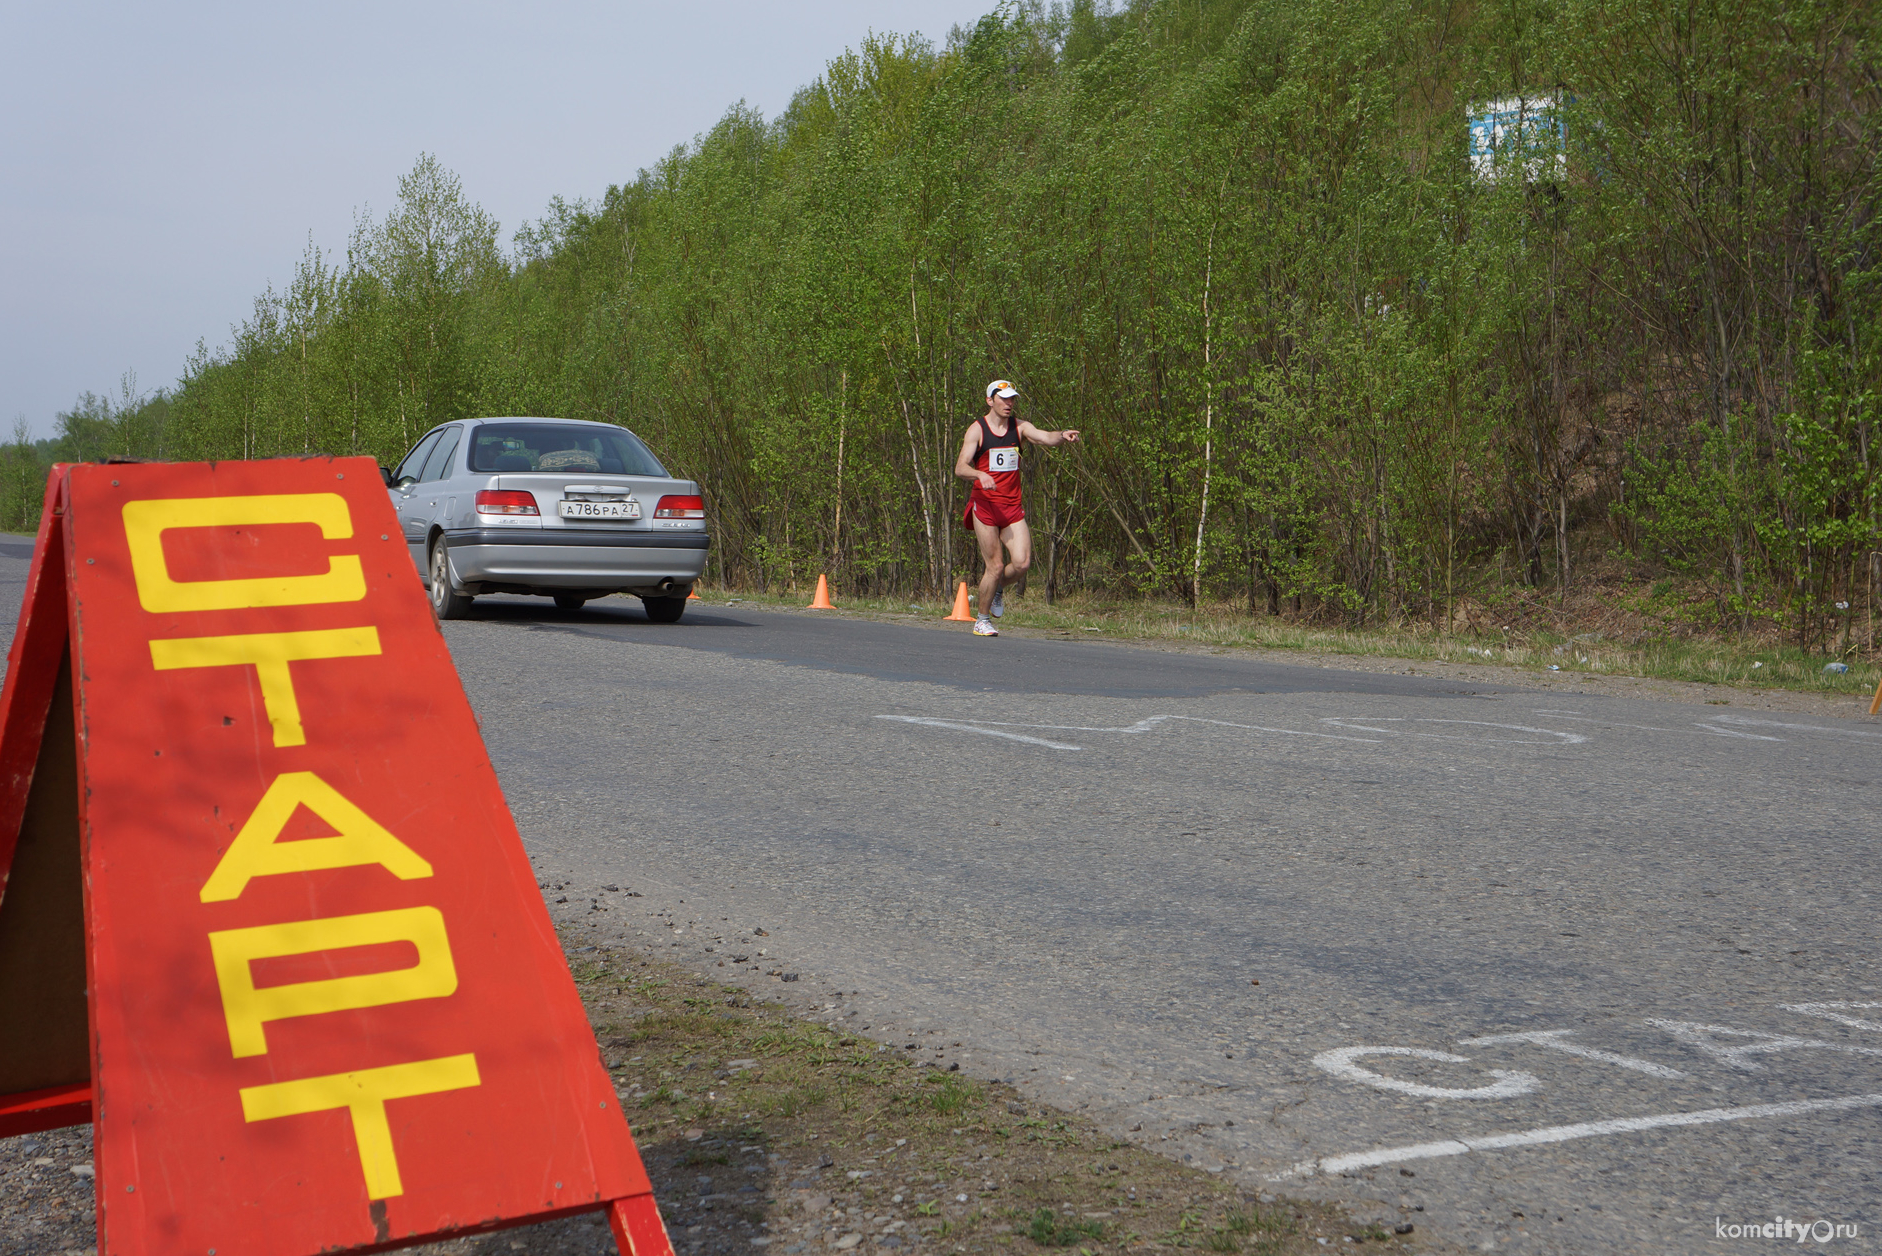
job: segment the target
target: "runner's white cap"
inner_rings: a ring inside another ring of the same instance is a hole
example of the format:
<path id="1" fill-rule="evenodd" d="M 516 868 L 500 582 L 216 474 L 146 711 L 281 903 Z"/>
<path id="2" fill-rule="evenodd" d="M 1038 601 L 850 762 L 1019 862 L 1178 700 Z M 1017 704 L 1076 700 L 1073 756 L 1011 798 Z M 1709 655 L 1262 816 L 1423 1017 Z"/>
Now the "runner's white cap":
<path id="1" fill-rule="evenodd" d="M 1018 391 L 1010 381 L 1002 379 L 993 381 L 987 385 L 986 392 L 987 399 L 991 399 L 997 395 L 1002 398 L 1010 398 L 1018 396 Z"/>

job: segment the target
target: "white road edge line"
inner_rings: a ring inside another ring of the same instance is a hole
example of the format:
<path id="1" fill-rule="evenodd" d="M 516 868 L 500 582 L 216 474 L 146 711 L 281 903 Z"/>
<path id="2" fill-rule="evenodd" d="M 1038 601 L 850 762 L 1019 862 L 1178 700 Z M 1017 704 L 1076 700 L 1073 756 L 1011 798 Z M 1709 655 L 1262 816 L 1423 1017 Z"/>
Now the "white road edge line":
<path id="1" fill-rule="evenodd" d="M 1778 1005 L 1784 1010 L 1838 1022 L 1852 1027 L 1870 1030 L 1882 1030 L 1882 1022 L 1842 1015 L 1832 1009 L 1849 1010 L 1875 1009 L 1882 1008 L 1882 1002 L 1861 1002 L 1833 1001 L 1790 1005 Z"/>
<path id="2" fill-rule="evenodd" d="M 1638 725 L 1586 716 L 1571 712 L 1551 710 L 1537 710 L 1533 713 L 1546 718 L 1567 719 L 1602 724 L 1609 727 L 1627 728 L 1645 731 L 1684 732 L 1689 730 Z M 1782 741 L 1786 739 L 1757 734 L 1737 732 L 1705 724 L 1696 724 L 1692 727 L 1709 734 L 1770 741 Z"/>
<path id="3" fill-rule="evenodd" d="M 1082 750 L 1080 746 L 1051 741 L 1046 739 L 1005 732 L 972 724 L 931 718 L 883 714 L 879 714 L 874 718 L 912 724 L 930 726 L 1002 738 L 1063 751 L 1073 751 Z"/>
<path id="4" fill-rule="evenodd" d="M 1371 744 L 1377 743 L 1380 739 L 1348 737 L 1334 734 L 1250 725 L 1214 719 L 1170 714 L 1149 716 L 1130 726 L 1069 726 L 1001 721 L 983 721 L 994 726 L 1029 728 L 1048 731 L 1076 731 L 1102 733 L 1137 734 L 1148 733 L 1166 721 L 1178 720 L 1281 735 L 1360 742 Z"/>
<path id="5" fill-rule="evenodd" d="M 1548 746 L 1580 744 L 1588 740 L 1585 736 L 1565 731 L 1519 725 L 1470 720 L 1421 717 L 1350 716 L 1346 717 L 1322 717 L 1321 722 L 1340 727 L 1376 732 L 1388 735 L 1480 744 L 1541 745 Z M 1469 725 L 1534 733 L 1559 739 L 1555 742 L 1538 742 L 1499 738 L 1477 739 L 1434 733 L 1419 733 L 1373 727 L 1351 722 L 1363 718 L 1375 719 L 1384 723 L 1424 723 Z"/>
<path id="6" fill-rule="evenodd" d="M 1540 1128 L 1507 1134 L 1480 1136 L 1364 1151 L 1300 1162 L 1287 1171 L 1267 1178 L 1274 1182 L 1321 1173 L 1332 1174 L 1404 1161 L 1453 1156 L 1475 1151 L 1534 1146 L 1591 1137 L 1656 1129 L 1875 1107 L 1882 1107 L 1882 1093 L 1826 1099 L 1796 1101 L 1608 1120 Z"/>
<path id="7" fill-rule="evenodd" d="M 1740 716 L 1723 714 L 1710 717 L 1714 721 L 1727 724 L 1772 727 L 1789 730 L 1824 733 L 1841 736 L 1870 739 L 1882 739 L 1882 732 L 1874 732 L 1852 729 L 1791 723 Z"/>
<path id="8" fill-rule="evenodd" d="M 1771 741 L 1782 741 L 1785 739 L 1758 734 L 1745 733 L 1703 724 L 1695 724 L 1696 727 L 1706 732 L 1730 737 Z"/>

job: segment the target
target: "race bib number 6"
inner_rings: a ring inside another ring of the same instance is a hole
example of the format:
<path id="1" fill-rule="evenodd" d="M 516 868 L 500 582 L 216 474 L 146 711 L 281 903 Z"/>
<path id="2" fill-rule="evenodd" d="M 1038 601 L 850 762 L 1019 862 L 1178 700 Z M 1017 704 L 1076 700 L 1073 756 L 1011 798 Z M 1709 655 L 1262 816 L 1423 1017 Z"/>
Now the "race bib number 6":
<path id="1" fill-rule="evenodd" d="M 1020 450 L 1014 446 L 988 448 L 988 470 L 995 473 L 1004 472 L 1014 472 L 1020 470 Z"/>

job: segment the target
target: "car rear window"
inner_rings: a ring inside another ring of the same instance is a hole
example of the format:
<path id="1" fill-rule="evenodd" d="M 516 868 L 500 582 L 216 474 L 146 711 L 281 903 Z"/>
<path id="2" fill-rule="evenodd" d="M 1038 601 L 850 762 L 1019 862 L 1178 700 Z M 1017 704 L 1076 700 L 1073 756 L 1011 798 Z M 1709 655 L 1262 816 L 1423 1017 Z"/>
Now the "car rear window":
<path id="1" fill-rule="evenodd" d="M 644 444 L 631 433 L 621 429 L 551 424 L 512 423 L 477 425 L 469 461 L 472 472 L 606 473 L 664 477 L 667 473 Z"/>

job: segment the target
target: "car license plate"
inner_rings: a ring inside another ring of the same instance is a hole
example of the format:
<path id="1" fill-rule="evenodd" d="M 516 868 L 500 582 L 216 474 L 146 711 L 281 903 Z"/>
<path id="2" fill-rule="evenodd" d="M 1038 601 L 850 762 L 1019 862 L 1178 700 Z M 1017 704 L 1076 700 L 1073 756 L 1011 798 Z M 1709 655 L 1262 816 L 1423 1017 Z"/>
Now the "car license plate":
<path id="1" fill-rule="evenodd" d="M 638 501 L 579 501 L 563 500 L 556 505 L 559 517 L 566 519 L 638 520 L 642 515 Z"/>

